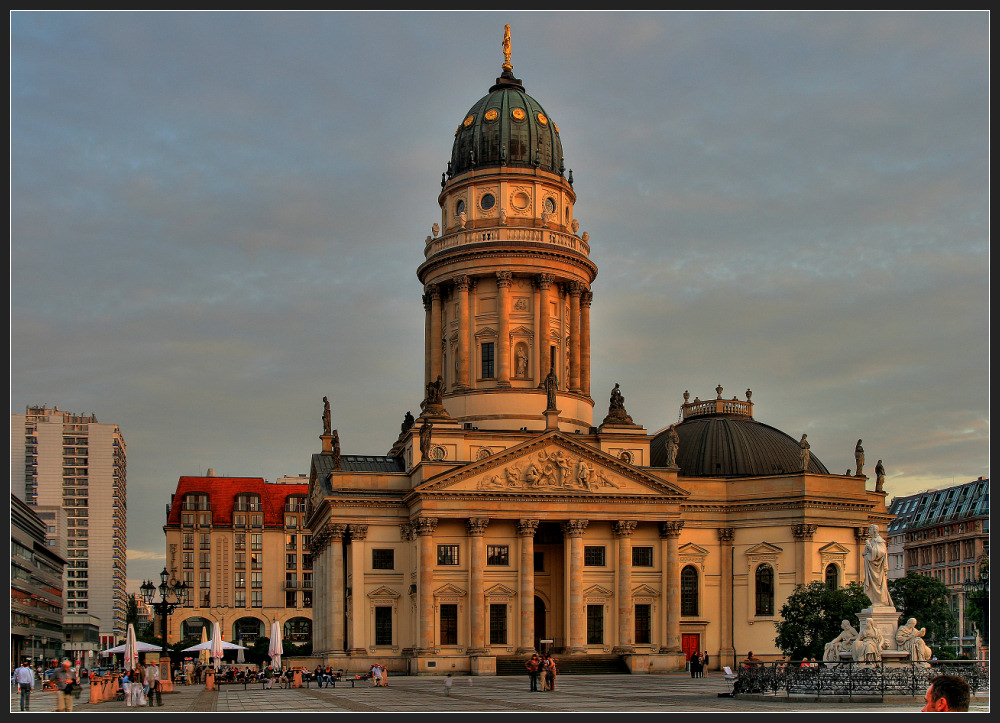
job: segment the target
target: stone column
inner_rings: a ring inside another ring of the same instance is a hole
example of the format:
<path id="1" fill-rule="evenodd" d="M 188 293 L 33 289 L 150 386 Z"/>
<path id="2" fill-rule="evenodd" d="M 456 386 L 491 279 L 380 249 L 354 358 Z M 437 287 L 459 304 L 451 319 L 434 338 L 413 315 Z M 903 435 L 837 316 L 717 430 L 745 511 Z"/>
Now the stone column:
<path id="1" fill-rule="evenodd" d="M 496 274 L 498 290 L 497 306 L 499 325 L 497 346 L 496 351 L 497 375 L 498 387 L 510 387 L 510 362 L 511 354 L 509 294 L 512 283 L 512 273 L 508 271 L 498 271 Z"/>
<path id="2" fill-rule="evenodd" d="M 635 652 L 633 643 L 634 631 L 634 609 L 632 599 L 632 552 L 631 537 L 637 525 L 637 521 L 626 520 L 613 522 L 613 534 L 617 540 L 618 552 L 618 561 L 617 570 L 618 582 L 616 595 L 617 601 L 618 641 L 612 652 L 616 654 L 629 654 Z"/>
<path id="3" fill-rule="evenodd" d="M 721 528 L 716 531 L 720 542 L 721 570 L 720 599 L 720 662 L 734 660 L 735 654 L 732 625 L 733 615 L 732 599 L 733 593 L 733 552 L 734 528 Z M 752 594 L 751 589 L 748 587 L 748 594 Z"/>
<path id="4" fill-rule="evenodd" d="M 328 586 L 329 575 L 328 566 L 329 557 L 326 551 L 328 547 L 323 538 L 322 530 L 316 530 L 312 536 L 309 548 L 313 560 L 314 582 L 316 586 L 316 593 L 314 597 L 312 612 L 312 626 L 313 648 L 314 654 L 318 655 L 323 651 L 329 650 L 328 631 L 326 627 L 328 616 L 324 613 L 323 606 L 328 602 L 325 595 L 320 595 L 319 590 Z"/>
<path id="5" fill-rule="evenodd" d="M 431 363 L 430 368 L 430 381 L 435 381 L 439 376 L 443 376 L 442 355 L 442 309 L 440 288 L 436 285 L 429 285 L 428 290 L 431 305 L 430 316 L 430 338 L 429 342 Z"/>
<path id="6" fill-rule="evenodd" d="M 365 627 L 364 620 L 367 610 L 366 598 L 364 593 L 365 565 L 364 542 L 367 536 L 368 526 L 351 524 L 348 528 L 350 539 L 351 566 L 352 570 L 351 585 L 351 610 L 349 650 L 349 654 L 353 656 L 362 656 L 367 654 L 367 641 L 364 634 Z"/>
<path id="7" fill-rule="evenodd" d="M 430 293 L 423 293 L 422 298 L 425 311 L 425 376 L 424 387 L 436 378 L 431 376 L 432 370 L 432 302 Z"/>
<path id="8" fill-rule="evenodd" d="M 520 655 L 534 653 L 534 559 L 533 538 L 538 526 L 538 519 L 520 519 L 517 524 L 517 536 L 520 542 L 520 588 L 519 592 L 520 614 L 520 629 L 519 646 L 516 651 Z"/>
<path id="9" fill-rule="evenodd" d="M 803 585 L 807 584 L 808 578 L 808 565 L 810 556 L 807 549 L 815 533 L 817 526 L 813 524 L 795 524 L 791 526 L 792 534 L 796 541 L 795 548 L 795 585 Z"/>
<path id="10" fill-rule="evenodd" d="M 468 518 L 466 525 L 470 541 L 470 581 L 469 590 L 470 612 L 470 625 L 471 629 L 469 655 L 485 655 L 487 651 L 485 647 L 485 626 L 484 617 L 485 595 L 484 577 L 485 557 L 485 545 L 484 534 L 490 518 Z"/>
<path id="11" fill-rule="evenodd" d="M 552 286 L 554 278 L 552 274 L 544 273 L 539 275 L 538 280 L 540 291 L 540 325 L 538 337 L 539 371 L 540 385 L 544 385 L 544 380 L 551 368 L 550 346 L 551 342 L 551 324 L 550 315 Z"/>
<path id="12" fill-rule="evenodd" d="M 341 654 L 346 650 L 345 625 L 345 582 L 343 550 L 344 537 L 347 531 L 347 524 L 331 524 L 329 528 L 329 543 L 326 549 L 328 577 L 325 593 L 328 601 L 324 606 L 324 615 L 327 619 L 323 625 L 328 631 L 329 650 L 335 654 Z"/>
<path id="13" fill-rule="evenodd" d="M 580 331 L 580 391 L 589 397 L 591 386 L 591 345 L 590 322 L 590 311 L 593 295 L 589 290 L 581 295 L 580 302 L 581 308 Z"/>
<path id="14" fill-rule="evenodd" d="M 470 307 L 469 300 L 470 278 L 466 275 L 460 275 L 454 278 L 454 292 L 456 296 L 458 307 L 458 337 L 459 341 L 458 352 L 458 378 L 456 384 L 457 388 L 468 388 L 470 384 Z"/>
<path id="15" fill-rule="evenodd" d="M 568 582 L 569 620 L 565 638 L 568 642 L 566 654 L 586 654 L 586 618 L 583 599 L 583 537 L 589 521 L 576 519 L 565 522 L 563 526 L 564 535 L 570 548 Z"/>
<path id="16" fill-rule="evenodd" d="M 418 654 L 432 654 L 434 649 L 434 607 L 433 592 L 434 568 L 436 563 L 433 534 L 437 524 L 437 518 L 423 517 L 414 520 L 414 530 L 417 536 L 419 564 L 418 583 L 418 606 L 419 610 L 417 650 Z"/>
<path id="17" fill-rule="evenodd" d="M 663 647 L 667 653 L 678 653 L 682 652 L 680 623 L 681 601 L 679 558 L 679 537 L 685 522 L 679 520 L 660 523 L 660 535 L 666 546 L 666 553 L 663 564 L 664 600 L 666 611 L 666 627 Z"/>
<path id="18" fill-rule="evenodd" d="M 578 392 L 581 388 L 581 342 L 580 335 L 581 331 L 580 316 L 581 298 L 584 288 L 582 284 L 576 281 L 568 283 L 568 293 L 570 297 L 570 336 L 568 353 L 569 353 L 570 369 L 568 383 L 568 390 Z"/>

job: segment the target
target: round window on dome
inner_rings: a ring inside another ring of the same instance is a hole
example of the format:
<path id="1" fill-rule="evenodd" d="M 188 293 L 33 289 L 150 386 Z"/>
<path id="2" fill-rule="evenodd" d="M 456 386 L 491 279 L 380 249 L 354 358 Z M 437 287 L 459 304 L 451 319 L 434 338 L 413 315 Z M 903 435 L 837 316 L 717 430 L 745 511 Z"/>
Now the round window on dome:
<path id="1" fill-rule="evenodd" d="M 544 126 L 548 124 L 548 120 L 544 114 L 540 113 L 537 114 L 537 119 L 540 125 Z"/>
<path id="2" fill-rule="evenodd" d="M 456 214 L 464 213 L 466 209 L 466 205 L 464 199 L 459 199 L 456 204 Z"/>
<path id="3" fill-rule="evenodd" d="M 464 127 L 468 127 L 472 125 L 475 119 L 473 115 L 470 115 L 466 117 L 466 118 L 463 122 Z"/>
<path id="4" fill-rule="evenodd" d="M 551 197 L 547 197 L 544 202 L 544 207 L 546 211 L 550 213 L 554 213 L 556 209 L 556 205 L 555 200 Z"/>
<path id="5" fill-rule="evenodd" d="M 515 191 L 511 198 L 511 205 L 518 210 L 523 210 L 527 209 L 530 203 L 530 197 L 525 191 Z"/>
<path id="6" fill-rule="evenodd" d="M 491 193 L 486 193 L 481 197 L 480 202 L 480 207 L 485 211 L 491 210 L 495 206 L 496 202 L 495 196 Z"/>
<path id="7" fill-rule="evenodd" d="M 517 121 L 521 121 L 525 120 L 526 116 L 525 111 L 521 108 L 515 108 L 510 112 L 513 119 Z"/>
<path id="8" fill-rule="evenodd" d="M 485 121 L 492 122 L 497 120 L 499 116 L 499 112 L 494 108 L 488 109 L 484 115 Z"/>

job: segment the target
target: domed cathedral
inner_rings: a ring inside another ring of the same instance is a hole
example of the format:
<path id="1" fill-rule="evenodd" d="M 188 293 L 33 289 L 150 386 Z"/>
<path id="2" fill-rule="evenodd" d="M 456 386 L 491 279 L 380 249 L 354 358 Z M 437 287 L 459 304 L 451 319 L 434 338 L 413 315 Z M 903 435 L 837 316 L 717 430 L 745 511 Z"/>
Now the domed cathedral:
<path id="1" fill-rule="evenodd" d="M 555 652 L 565 673 L 586 661 L 591 670 L 650 672 L 681 670 L 692 651 L 707 651 L 712 669 L 753 652 L 759 657 L 776 656 L 774 624 L 782 603 L 798 584 L 821 580 L 838 586 L 861 578 L 861 552 L 869 524 L 886 525 L 885 493 L 868 490 L 861 466 L 846 475 L 832 475 L 801 440 L 754 420 L 750 389 L 743 399 L 724 399 L 721 385 L 709 402 L 684 395 L 678 422 L 652 434 L 631 418 L 618 383 L 609 392 L 607 414 L 595 425 L 590 368 L 590 308 L 597 269 L 576 219 L 572 171 L 566 171 L 559 126 L 513 72 L 507 28 L 500 77 L 459 120 L 439 195 L 440 219 L 426 238 L 419 268 L 425 314 L 425 385 L 418 418 L 407 412 L 386 456 L 343 454 L 326 399 L 321 451 L 311 457 L 308 513 L 314 573 L 314 654 L 344 671 L 366 671 L 374 661 L 408 674 L 522 674 L 524 657 L 534 652 Z"/>

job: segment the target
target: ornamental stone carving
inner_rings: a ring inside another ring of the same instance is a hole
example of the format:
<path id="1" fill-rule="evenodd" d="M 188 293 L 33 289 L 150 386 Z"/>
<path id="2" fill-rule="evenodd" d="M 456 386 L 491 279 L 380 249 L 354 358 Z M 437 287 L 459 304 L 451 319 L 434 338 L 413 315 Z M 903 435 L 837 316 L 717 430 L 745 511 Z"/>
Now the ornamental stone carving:
<path id="1" fill-rule="evenodd" d="M 842 631 L 837 637 L 825 645 L 823 660 L 827 662 L 838 662 L 841 653 L 850 653 L 853 649 L 853 645 L 858 636 L 858 631 L 852 626 L 848 620 L 842 620 Z"/>
<path id="2" fill-rule="evenodd" d="M 512 463 L 479 480 L 477 488 L 481 490 L 515 490 L 522 491 L 529 490 L 552 489 L 598 492 L 604 487 L 621 488 L 619 484 L 610 479 L 604 470 L 595 468 L 589 461 L 581 457 L 569 455 L 562 450 L 556 450 L 549 452 L 542 450 L 533 458 L 528 458 L 526 465 L 524 461 Z"/>

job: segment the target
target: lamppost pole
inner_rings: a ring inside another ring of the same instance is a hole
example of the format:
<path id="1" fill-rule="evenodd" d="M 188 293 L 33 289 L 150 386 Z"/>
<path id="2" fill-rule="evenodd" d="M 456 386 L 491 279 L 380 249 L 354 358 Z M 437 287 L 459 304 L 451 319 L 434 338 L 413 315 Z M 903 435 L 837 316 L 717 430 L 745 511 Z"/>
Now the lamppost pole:
<path id="1" fill-rule="evenodd" d="M 171 580 L 169 573 L 165 567 L 160 574 L 161 582 L 159 586 L 155 586 L 152 581 L 147 580 L 139 587 L 144 601 L 156 613 L 160 614 L 162 621 L 161 625 L 162 639 L 160 666 L 160 675 L 161 685 L 165 683 L 172 683 L 170 672 L 170 659 L 167 652 L 168 616 L 184 602 L 184 594 L 188 588 L 183 581 Z M 157 589 L 160 594 L 160 602 L 153 602 L 154 594 Z"/>

